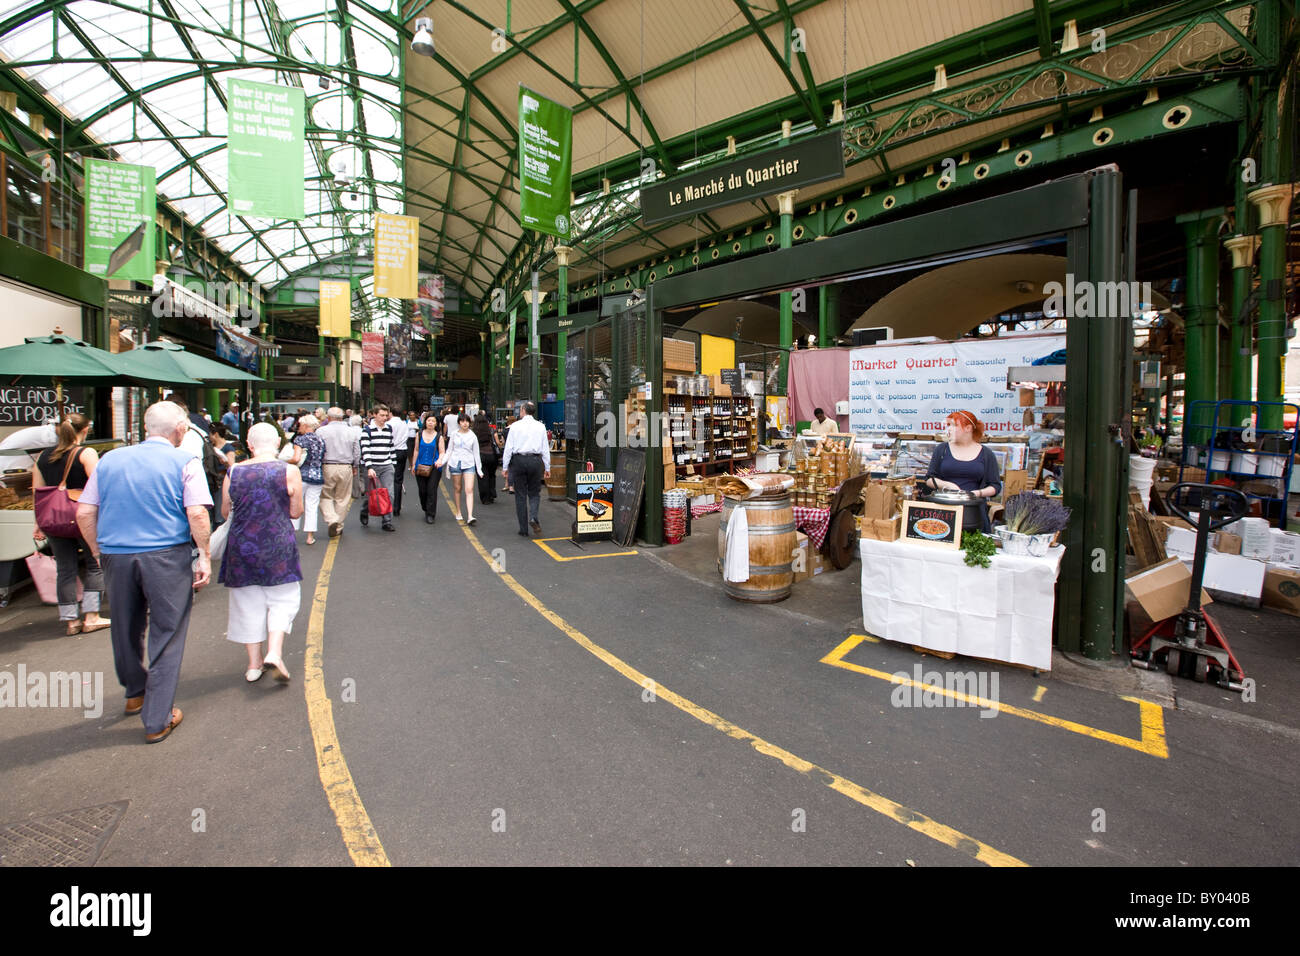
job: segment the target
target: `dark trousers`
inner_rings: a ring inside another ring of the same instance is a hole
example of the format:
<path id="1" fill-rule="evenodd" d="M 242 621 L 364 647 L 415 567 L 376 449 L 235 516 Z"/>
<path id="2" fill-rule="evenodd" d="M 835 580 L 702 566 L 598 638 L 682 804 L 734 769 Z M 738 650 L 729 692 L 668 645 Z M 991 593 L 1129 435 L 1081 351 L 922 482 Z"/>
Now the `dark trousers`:
<path id="1" fill-rule="evenodd" d="M 420 504 L 424 513 L 432 517 L 436 518 L 439 493 L 439 483 L 441 479 L 441 469 L 435 468 L 429 475 L 425 476 L 416 475 L 416 479 Z"/>
<path id="2" fill-rule="evenodd" d="M 400 515 L 402 504 L 403 481 L 408 461 L 408 452 L 404 449 L 398 449 L 396 453 L 396 462 L 393 480 L 393 503 L 394 515 Z"/>
<path id="3" fill-rule="evenodd" d="M 75 621 L 79 619 L 77 592 L 79 557 L 84 554 L 86 562 L 86 570 L 84 576 L 84 597 L 80 607 L 87 612 L 99 613 L 101 606 L 101 596 L 104 589 L 104 579 L 100 564 L 91 554 L 81 538 L 47 537 L 57 566 L 57 599 L 61 621 Z"/>
<path id="4" fill-rule="evenodd" d="M 527 533 L 529 520 L 536 522 L 539 514 L 541 485 L 544 469 L 541 456 L 512 455 L 509 471 L 509 480 L 515 491 L 516 509 L 520 532 Z"/>
<path id="5" fill-rule="evenodd" d="M 497 494 L 496 489 L 496 472 L 498 464 L 495 451 L 483 452 L 481 448 L 481 462 L 484 474 L 479 483 L 480 500 L 484 503 L 489 503 L 495 500 Z"/>
<path id="6" fill-rule="evenodd" d="M 159 733 L 169 724 L 177 688 L 194 594 L 191 546 L 188 542 L 158 551 L 102 555 L 110 604 L 113 609 L 111 635 L 116 673 L 127 697 L 144 696 L 142 719 L 147 733 Z M 147 658 L 145 643 L 146 629 L 148 633 Z"/>

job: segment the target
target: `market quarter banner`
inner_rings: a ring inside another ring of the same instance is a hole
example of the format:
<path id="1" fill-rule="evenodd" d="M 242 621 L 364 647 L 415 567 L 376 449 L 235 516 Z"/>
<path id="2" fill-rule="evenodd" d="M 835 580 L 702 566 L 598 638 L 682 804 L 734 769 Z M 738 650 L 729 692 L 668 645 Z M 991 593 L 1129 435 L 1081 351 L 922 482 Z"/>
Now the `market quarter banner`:
<path id="1" fill-rule="evenodd" d="M 520 221 L 522 227 L 563 239 L 569 236 L 571 226 L 570 217 L 573 111 L 524 87 L 519 87 L 519 123 Z"/>
<path id="2" fill-rule="evenodd" d="M 418 295 L 418 260 L 419 218 L 383 213 L 376 213 L 374 251 L 374 294 L 378 297 L 401 299 L 416 299 Z"/>
<path id="3" fill-rule="evenodd" d="M 944 431 L 946 416 L 957 410 L 970 411 L 981 421 L 990 440 L 1024 432 L 1024 409 L 1019 406 L 1019 392 L 1007 388 L 1007 368 L 1027 365 L 1065 347 L 1065 335 L 1035 335 L 910 345 L 877 345 L 850 351 L 848 388 L 851 432 L 892 431 L 931 433 Z"/>
<path id="4" fill-rule="evenodd" d="M 305 215 L 305 94 L 302 89 L 230 77 L 228 81 L 228 210 L 233 215 L 282 220 L 302 220 Z"/>
<path id="5" fill-rule="evenodd" d="M 102 278 L 130 279 L 151 282 L 155 272 L 156 171 L 151 167 L 91 159 L 86 159 L 84 164 L 86 225 L 84 243 L 85 271 Z"/>
<path id="6" fill-rule="evenodd" d="M 349 338 L 351 335 L 351 286 L 348 281 L 330 280 L 319 280 L 320 333 L 321 337 Z"/>
<path id="7" fill-rule="evenodd" d="M 381 332 L 362 332 L 362 363 L 361 371 L 365 374 L 382 374 L 385 369 L 385 335 Z"/>

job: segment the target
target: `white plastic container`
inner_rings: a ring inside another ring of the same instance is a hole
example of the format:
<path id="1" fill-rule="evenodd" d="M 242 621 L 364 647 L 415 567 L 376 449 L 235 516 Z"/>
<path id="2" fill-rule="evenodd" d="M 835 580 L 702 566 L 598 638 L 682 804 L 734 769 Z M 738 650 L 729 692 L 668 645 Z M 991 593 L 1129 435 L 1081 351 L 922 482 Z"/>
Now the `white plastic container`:
<path id="1" fill-rule="evenodd" d="M 1239 451 L 1232 454 L 1232 471 L 1242 474 L 1255 474 L 1258 466 L 1259 457 L 1256 453 Z"/>
<path id="2" fill-rule="evenodd" d="M 1230 451 L 1223 449 L 1213 449 L 1211 457 L 1210 469 L 1217 471 L 1227 471 L 1231 469 L 1232 457 Z"/>

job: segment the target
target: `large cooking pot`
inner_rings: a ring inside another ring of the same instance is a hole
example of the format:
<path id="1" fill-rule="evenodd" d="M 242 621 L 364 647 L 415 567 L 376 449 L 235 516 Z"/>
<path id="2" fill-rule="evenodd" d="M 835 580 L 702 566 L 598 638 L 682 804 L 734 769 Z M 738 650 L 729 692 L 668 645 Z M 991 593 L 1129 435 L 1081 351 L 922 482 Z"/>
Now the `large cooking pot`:
<path id="1" fill-rule="evenodd" d="M 919 496 L 919 500 L 931 503 L 951 505 L 966 505 L 973 504 L 981 500 L 970 492 L 947 490 L 923 490 Z"/>

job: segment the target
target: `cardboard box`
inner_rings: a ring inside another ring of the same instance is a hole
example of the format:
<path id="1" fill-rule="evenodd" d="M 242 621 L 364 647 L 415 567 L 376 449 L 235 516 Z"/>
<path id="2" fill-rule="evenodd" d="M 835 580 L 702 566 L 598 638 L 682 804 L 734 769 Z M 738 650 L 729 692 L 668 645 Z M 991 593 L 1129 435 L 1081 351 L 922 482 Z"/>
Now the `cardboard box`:
<path id="1" fill-rule="evenodd" d="M 1008 469 L 1004 474 L 1002 496 L 1002 501 L 1027 489 L 1029 485 L 1028 471 Z"/>
<path id="2" fill-rule="evenodd" d="M 1220 531 L 1215 534 L 1213 541 L 1213 549 L 1218 553 L 1234 555 L 1241 555 L 1242 540 L 1239 536 L 1226 531 Z"/>
<path id="3" fill-rule="evenodd" d="M 891 519 L 873 519 L 873 536 L 876 540 L 885 541 L 896 541 L 901 537 L 902 523 L 902 515 L 900 514 Z"/>
<path id="4" fill-rule="evenodd" d="M 663 490 L 667 491 L 676 487 L 676 466 L 670 463 L 663 466 Z"/>
<path id="5" fill-rule="evenodd" d="M 1279 529 L 1270 529 L 1271 545 L 1271 554 L 1268 563 L 1291 568 L 1300 568 L 1300 534 L 1283 531 Z"/>
<path id="6" fill-rule="evenodd" d="M 1171 525 L 1167 527 L 1167 534 L 1165 542 L 1166 551 L 1172 554 L 1185 555 L 1190 556 L 1194 554 L 1196 542 L 1196 533 L 1186 528 Z"/>
<path id="7" fill-rule="evenodd" d="M 810 543 L 809 550 L 810 552 L 808 561 L 812 576 L 821 574 L 828 571 L 832 571 L 836 570 L 825 557 L 813 549 Z"/>
<path id="8" fill-rule="evenodd" d="M 722 383 L 720 374 L 715 373 L 711 377 L 711 388 L 714 395 L 722 397 L 728 397 L 732 395 L 731 386 Z"/>
<path id="9" fill-rule="evenodd" d="M 1183 519 L 1175 516 L 1163 516 L 1151 515 L 1155 520 L 1170 527 L 1175 527 L 1195 531 L 1194 526 Z"/>
<path id="10" fill-rule="evenodd" d="M 1191 578 L 1191 573 L 1179 558 L 1173 557 L 1126 579 L 1126 592 L 1129 598 L 1141 606 L 1142 610 L 1151 621 L 1160 621 L 1178 614 L 1186 607 Z M 1202 589 L 1201 606 L 1211 602 L 1210 596 Z"/>
<path id="11" fill-rule="evenodd" d="M 1300 570 L 1289 568 L 1270 566 L 1266 570 L 1261 598 L 1263 606 L 1278 610 L 1291 615 L 1300 617 Z"/>
<path id="12" fill-rule="evenodd" d="M 795 583 L 811 578 L 813 574 L 811 559 L 812 553 L 807 535 L 801 532 L 796 532 L 796 546 L 792 554 L 792 565 L 794 572 L 793 579 Z"/>
<path id="13" fill-rule="evenodd" d="M 1242 556 L 1208 553 L 1205 559 L 1203 586 L 1218 600 L 1249 607 L 1259 607 L 1267 565 L 1261 561 Z M 1180 558 L 1190 571 L 1192 557 Z"/>

